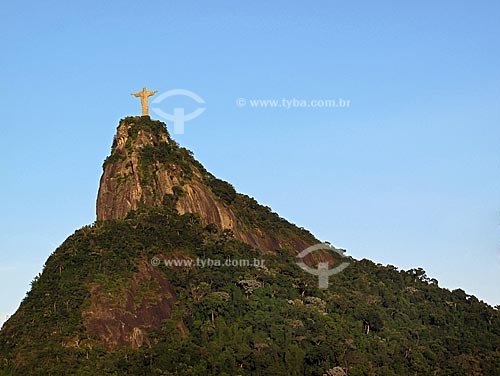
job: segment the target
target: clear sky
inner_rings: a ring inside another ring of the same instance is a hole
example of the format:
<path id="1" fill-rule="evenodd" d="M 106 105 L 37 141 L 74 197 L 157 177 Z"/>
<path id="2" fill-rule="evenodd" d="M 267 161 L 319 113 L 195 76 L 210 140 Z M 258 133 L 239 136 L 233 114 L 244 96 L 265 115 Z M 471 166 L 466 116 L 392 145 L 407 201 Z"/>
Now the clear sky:
<path id="1" fill-rule="evenodd" d="M 0 219 L 0 322 L 13 313 L 51 252 L 75 230 L 95 220 L 95 201 L 104 158 L 108 155 L 119 118 L 140 114 L 139 102 L 129 94 L 146 86 L 162 93 L 172 89 L 188 89 L 203 98 L 206 111 L 185 124 L 185 134 L 173 135 L 180 144 L 189 148 L 208 169 L 300 226 L 310 229 L 317 237 L 347 249 L 350 255 L 404 268 L 421 267 L 449 289 L 460 287 L 493 305 L 500 304 L 500 216 L 500 30 L 498 1 L 357 1 L 259 1 L 247 2 L 221 1 L 48 1 L 1 2 L 2 30 L 0 37 L 0 89 L 2 145 L 0 155 L 2 215 Z M 349 99 L 349 108 L 306 107 L 278 108 L 251 107 L 249 99 L 308 100 Z M 191 99 L 178 97 L 160 103 L 166 113 L 180 106 L 188 113 L 201 106 Z"/>

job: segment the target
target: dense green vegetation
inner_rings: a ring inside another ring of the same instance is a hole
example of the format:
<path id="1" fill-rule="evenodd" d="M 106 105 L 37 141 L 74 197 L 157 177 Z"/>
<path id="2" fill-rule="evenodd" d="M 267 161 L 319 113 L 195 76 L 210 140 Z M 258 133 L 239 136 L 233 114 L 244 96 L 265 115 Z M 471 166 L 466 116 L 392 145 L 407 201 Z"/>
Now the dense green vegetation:
<path id="1" fill-rule="evenodd" d="M 391 266 L 380 266 L 366 260 L 355 262 L 342 273 L 332 277 L 329 290 L 317 289 L 317 280 L 297 267 L 293 258 L 283 255 L 263 256 L 232 237 L 228 232 L 220 233 L 214 228 L 202 228 L 194 215 L 178 215 L 173 208 L 173 198 L 163 208 L 133 211 L 128 219 L 95 224 L 78 230 L 63 243 L 48 260 L 42 274 L 33 280 L 32 289 L 18 311 L 4 327 L 0 336 L 0 362 L 3 375 L 246 375 L 320 375 L 336 365 L 349 370 L 349 375 L 443 375 L 498 374 L 500 370 L 500 319 L 498 311 L 459 290 L 450 291 L 437 287 L 437 281 L 429 279 L 421 269 L 401 271 Z M 265 259 L 264 267 L 173 268 L 162 265 L 157 268 L 173 285 L 178 299 L 170 318 L 149 334 L 153 346 L 144 346 L 138 349 L 124 348 L 108 351 L 86 331 L 81 313 L 88 307 L 92 283 L 103 283 L 107 292 L 119 291 L 138 270 L 138 263 L 160 254 L 217 259 Z M 78 348 L 63 346 L 76 337 L 81 341 Z M 188 332 L 182 334 L 175 327 L 181 320 Z M 257 282 L 251 292 L 245 289 L 249 281 Z"/>

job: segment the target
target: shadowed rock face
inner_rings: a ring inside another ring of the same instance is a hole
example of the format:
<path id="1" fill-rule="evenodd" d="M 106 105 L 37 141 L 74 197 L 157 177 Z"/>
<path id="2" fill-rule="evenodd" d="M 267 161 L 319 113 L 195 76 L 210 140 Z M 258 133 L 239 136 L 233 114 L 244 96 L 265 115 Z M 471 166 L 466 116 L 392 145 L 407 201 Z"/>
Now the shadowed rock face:
<path id="1" fill-rule="evenodd" d="M 176 299 L 174 289 L 164 277 L 148 263 L 144 262 L 139 266 L 139 270 L 129 282 L 118 291 L 108 292 L 101 284 L 94 284 L 91 290 L 91 300 L 90 307 L 82 313 L 88 333 L 97 336 L 102 344 L 109 350 L 125 346 L 130 346 L 137 349 L 144 344 L 151 346 L 147 333 L 161 326 L 162 321 L 169 318 Z"/>
<path id="2" fill-rule="evenodd" d="M 154 206 L 162 205 L 165 195 L 174 195 L 175 187 L 181 188 L 182 193 L 177 197 L 176 208 L 180 214 L 193 213 L 198 215 L 203 225 L 213 224 L 221 231 L 228 229 L 232 231 L 235 237 L 264 252 L 276 252 L 285 249 L 294 254 L 315 242 L 311 235 L 309 242 L 300 237 L 287 235 L 271 234 L 253 223 L 243 225 L 233 207 L 216 195 L 206 182 L 205 177 L 210 174 L 193 158 L 189 151 L 178 146 L 170 137 L 163 123 L 149 119 L 149 117 L 129 117 L 121 121 L 114 140 L 111 154 L 104 164 L 97 200 L 97 221 L 125 218 L 130 211 L 138 209 L 141 205 Z"/>

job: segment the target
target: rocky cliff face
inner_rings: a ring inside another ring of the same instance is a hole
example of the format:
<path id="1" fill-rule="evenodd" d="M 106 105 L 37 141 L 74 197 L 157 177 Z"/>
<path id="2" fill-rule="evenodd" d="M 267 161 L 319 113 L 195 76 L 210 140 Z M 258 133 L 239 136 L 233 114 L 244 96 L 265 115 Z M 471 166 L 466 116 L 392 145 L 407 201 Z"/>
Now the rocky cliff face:
<path id="1" fill-rule="evenodd" d="M 150 121 L 145 118 L 138 117 L 134 118 L 127 118 L 121 121 L 114 139 L 111 154 L 105 161 L 103 174 L 100 181 L 97 203 L 97 221 L 124 218 L 132 210 L 137 209 L 141 203 L 149 205 L 160 205 L 165 194 L 173 194 L 172 187 L 179 184 L 179 177 L 175 167 L 168 171 L 155 164 L 151 166 L 144 166 L 141 159 L 141 151 L 146 147 L 157 147 L 161 144 L 168 144 L 172 142 L 167 133 L 161 130 L 159 122 Z M 145 174 L 153 170 L 154 176 L 150 179 L 145 179 Z"/>
<path id="2" fill-rule="evenodd" d="M 113 144 L 111 154 L 104 163 L 97 201 L 97 220 L 101 221 L 124 218 L 132 211 L 144 206 L 160 206 L 167 200 L 172 198 L 176 199 L 176 208 L 180 214 L 189 213 L 196 213 L 204 226 L 212 224 L 219 230 L 231 230 L 235 237 L 264 252 L 285 250 L 295 254 L 316 241 L 310 233 L 301 230 L 278 217 L 267 208 L 261 207 L 252 199 L 236 193 L 231 185 L 216 178 L 194 159 L 190 151 L 181 147 L 170 137 L 164 123 L 152 120 L 148 117 L 129 117 L 120 121 Z M 270 216 L 275 216 L 276 223 L 271 225 L 259 223 L 259 217 L 254 221 L 240 219 L 243 210 L 254 209 L 254 206 L 269 211 Z M 298 231 L 301 235 L 292 234 Z"/>

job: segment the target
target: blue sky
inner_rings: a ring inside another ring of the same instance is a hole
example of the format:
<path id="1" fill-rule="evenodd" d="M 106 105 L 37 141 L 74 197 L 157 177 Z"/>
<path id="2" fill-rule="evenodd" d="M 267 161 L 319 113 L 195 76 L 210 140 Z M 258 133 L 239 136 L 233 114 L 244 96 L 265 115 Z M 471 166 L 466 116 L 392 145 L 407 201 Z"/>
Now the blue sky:
<path id="1" fill-rule="evenodd" d="M 216 1 L 204 4 L 187 0 L 182 2 L 165 1 L 77 2 L 50 1 L 4 2 L 0 7 L 2 16 L 0 89 L 2 144 L 0 156 L 2 215 L 0 219 L 0 322 L 14 312 L 48 256 L 73 231 L 95 220 L 95 201 L 104 158 L 108 155 L 119 118 L 140 114 L 139 102 L 129 94 L 145 86 L 160 93 L 173 89 L 191 90 L 205 99 L 205 113 L 186 124 L 185 134 L 173 135 L 180 144 L 189 148 L 208 169 L 300 226 L 306 227 L 321 239 L 347 249 L 350 255 L 404 268 L 422 267 L 446 288 L 462 288 L 495 306 L 500 303 L 499 211 L 500 207 L 500 154 L 498 148 L 500 133 L 500 4 L 495 1 L 450 1 L 403 4 L 393 1 L 242 2 Z M 349 99 L 350 108 L 271 108 L 237 107 L 237 99 Z M 180 105 L 190 112 L 199 105 L 187 98 L 171 98 L 161 103 L 166 113 Z"/>

